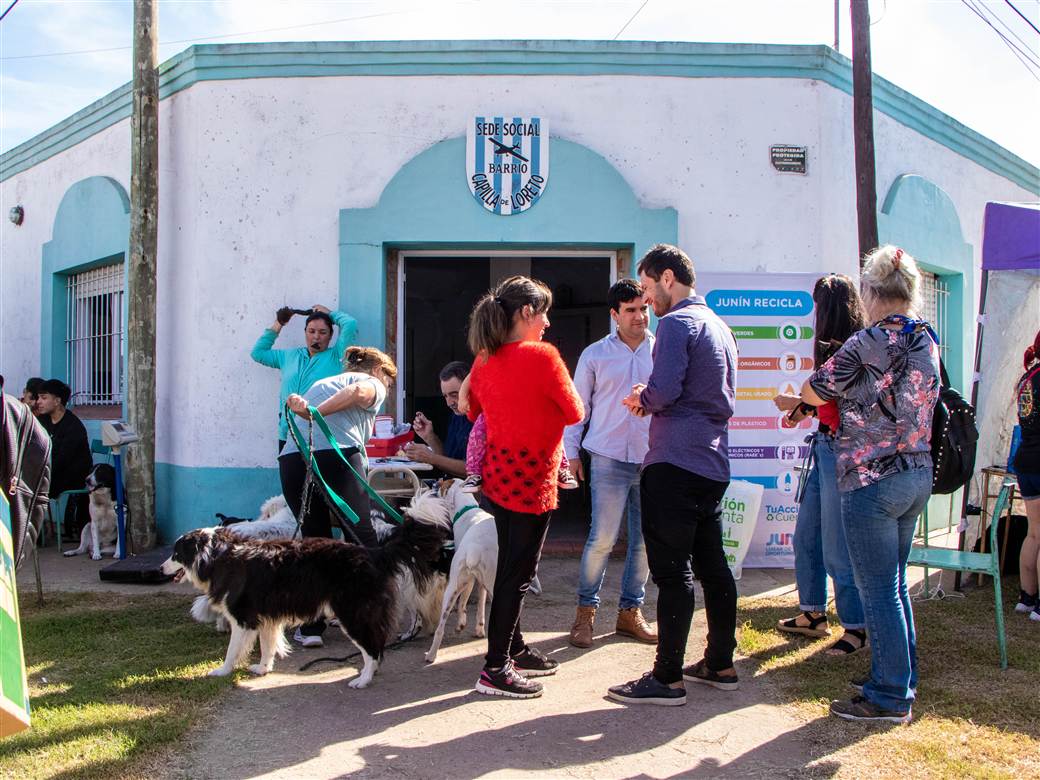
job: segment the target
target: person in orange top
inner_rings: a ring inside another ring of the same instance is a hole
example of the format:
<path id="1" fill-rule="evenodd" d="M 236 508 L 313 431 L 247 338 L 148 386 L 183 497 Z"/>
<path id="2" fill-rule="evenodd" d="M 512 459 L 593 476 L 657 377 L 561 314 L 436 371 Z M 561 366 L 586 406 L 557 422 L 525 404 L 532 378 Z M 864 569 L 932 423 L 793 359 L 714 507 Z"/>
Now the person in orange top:
<path id="1" fill-rule="evenodd" d="M 535 574 L 552 511 L 557 507 L 557 476 L 560 464 L 563 428 L 584 419 L 583 405 L 556 347 L 540 341 L 549 324 L 548 313 L 552 303 L 551 291 L 541 282 L 516 275 L 503 281 L 477 303 L 470 317 L 469 346 L 476 358 L 471 371 L 468 416 L 473 421 L 483 412 L 487 430 L 487 446 L 482 475 L 483 493 L 495 518 L 498 540 L 497 570 L 488 625 L 486 664 L 475 687 L 479 693 L 516 698 L 540 697 L 542 686 L 526 678 L 555 674 L 558 663 L 525 644 L 519 624 L 524 597 Z"/>

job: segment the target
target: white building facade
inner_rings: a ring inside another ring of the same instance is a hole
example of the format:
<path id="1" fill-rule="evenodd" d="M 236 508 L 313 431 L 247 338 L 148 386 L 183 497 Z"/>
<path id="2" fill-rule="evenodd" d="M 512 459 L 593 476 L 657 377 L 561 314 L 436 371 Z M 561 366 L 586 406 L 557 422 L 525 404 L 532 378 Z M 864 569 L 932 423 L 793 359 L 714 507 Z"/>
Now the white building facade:
<path id="1" fill-rule="evenodd" d="M 857 273 L 857 252 L 850 62 L 827 47 L 536 41 L 526 42 L 307 43 L 196 46 L 161 67 L 158 293 L 157 521 L 164 539 L 211 521 L 215 511 L 251 517 L 262 499 L 280 492 L 275 461 L 277 374 L 249 360 L 249 350 L 280 306 L 329 305 L 359 319 L 358 342 L 382 347 L 398 357 L 403 372 L 392 412 L 404 417 L 436 395 L 430 368 L 465 356 L 462 326 L 473 296 L 507 272 L 529 272 L 555 280 L 562 352 L 573 351 L 608 327 L 604 290 L 655 242 L 677 243 L 691 255 L 699 272 L 783 273 L 788 271 Z M 124 87 L 0 158 L 2 211 L 22 205 L 24 223 L 1 222 L 0 369 L 14 392 L 29 375 L 69 380 L 85 417 L 121 417 L 119 279 L 129 237 L 130 94 Z M 989 200 L 1035 200 L 1040 189 L 1037 169 L 888 82 L 874 80 L 880 240 L 905 246 L 936 278 L 943 301 L 946 352 L 955 384 L 970 379 L 984 207 Z M 477 201 L 467 183 L 465 134 L 476 117 L 544 117 L 551 163 L 541 198 L 522 213 L 494 214 Z M 805 173 L 778 171 L 770 156 L 776 145 L 805 149 Z M 303 327 L 294 320 L 276 346 L 299 346 Z M 95 339 L 89 354 L 69 346 L 83 337 Z"/>

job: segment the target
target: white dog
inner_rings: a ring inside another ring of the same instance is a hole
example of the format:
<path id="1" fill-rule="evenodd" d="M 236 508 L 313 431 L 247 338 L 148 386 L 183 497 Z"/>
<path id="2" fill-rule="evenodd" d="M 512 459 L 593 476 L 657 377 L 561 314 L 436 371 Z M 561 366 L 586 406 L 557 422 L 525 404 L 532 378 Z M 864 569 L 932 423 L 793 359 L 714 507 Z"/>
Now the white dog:
<path id="1" fill-rule="evenodd" d="M 487 595 L 493 591 L 497 568 L 498 545 L 494 517 L 479 507 L 473 495 L 462 491 L 462 479 L 442 481 L 440 491 L 451 511 L 455 549 L 440 612 L 440 617 L 430 648 L 425 657 L 427 662 L 434 663 L 450 612 L 457 606 L 459 611 L 457 630 L 462 631 L 466 624 L 466 605 L 474 587 L 479 587 L 476 613 L 475 636 L 485 636 L 485 619 Z M 542 590 L 536 576 L 530 590 L 537 594 Z"/>
<path id="2" fill-rule="evenodd" d="M 89 507 L 90 521 L 82 529 L 80 546 L 74 550 L 68 550 L 63 553 L 66 558 L 89 552 L 93 560 L 101 560 L 103 554 L 110 553 L 115 557 L 119 557 L 120 551 L 118 542 L 116 505 L 114 500 L 115 476 L 115 469 L 107 464 L 97 464 L 92 470 L 84 483 L 89 491 Z"/>

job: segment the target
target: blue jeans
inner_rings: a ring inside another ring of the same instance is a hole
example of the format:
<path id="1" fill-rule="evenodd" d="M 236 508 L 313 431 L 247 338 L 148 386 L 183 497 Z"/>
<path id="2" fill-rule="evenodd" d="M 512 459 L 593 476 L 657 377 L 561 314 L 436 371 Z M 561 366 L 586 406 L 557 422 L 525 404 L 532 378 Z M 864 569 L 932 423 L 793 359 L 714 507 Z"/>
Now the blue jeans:
<path id="1" fill-rule="evenodd" d="M 645 596 L 645 585 L 649 572 L 641 522 L 640 495 L 640 464 L 622 462 L 592 453 L 590 481 L 592 510 L 591 527 L 581 559 L 578 593 L 578 606 L 599 607 L 599 596 L 609 556 L 619 535 L 622 519 L 627 515 L 627 551 L 623 575 L 619 608 L 624 609 L 642 606 Z"/>
<path id="2" fill-rule="evenodd" d="M 795 572 L 801 610 L 815 612 L 825 612 L 827 600 L 827 575 L 834 580 L 836 609 L 842 625 L 847 629 L 864 629 L 865 616 L 855 581 L 841 517 L 841 496 L 838 491 L 836 472 L 836 458 L 831 437 L 818 433 L 812 437 L 813 465 L 806 477 L 803 497 L 799 506 L 794 538 Z"/>
<path id="3" fill-rule="evenodd" d="M 917 519 L 927 503 L 931 491 L 932 468 L 925 468 L 893 474 L 873 484 L 842 494 L 843 521 L 857 585 L 862 599 L 871 649 L 871 679 L 863 686 L 863 697 L 879 707 L 900 712 L 909 711 L 915 697 L 910 689 L 917 686 L 916 636 L 906 578 L 906 567 Z"/>

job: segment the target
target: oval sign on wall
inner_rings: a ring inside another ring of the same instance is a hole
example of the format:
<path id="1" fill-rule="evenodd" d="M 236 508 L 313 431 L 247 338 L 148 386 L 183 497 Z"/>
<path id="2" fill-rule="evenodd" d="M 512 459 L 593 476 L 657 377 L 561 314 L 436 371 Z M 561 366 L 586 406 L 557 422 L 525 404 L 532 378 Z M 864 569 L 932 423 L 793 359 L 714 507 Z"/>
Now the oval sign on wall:
<path id="1" fill-rule="evenodd" d="M 475 199 L 489 211 L 503 215 L 518 214 L 533 206 L 544 193 L 548 181 L 549 167 L 549 145 L 547 120 L 539 117 L 519 117 L 506 115 L 473 117 L 467 129 L 466 166 L 468 186 Z"/>

